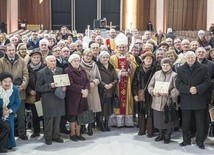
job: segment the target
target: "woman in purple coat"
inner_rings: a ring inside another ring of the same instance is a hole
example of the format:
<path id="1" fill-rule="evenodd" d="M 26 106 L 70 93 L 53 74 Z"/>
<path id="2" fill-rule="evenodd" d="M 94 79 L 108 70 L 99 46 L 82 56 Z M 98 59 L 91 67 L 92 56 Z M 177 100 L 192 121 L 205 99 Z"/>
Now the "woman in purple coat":
<path id="1" fill-rule="evenodd" d="M 87 78 L 87 76 L 85 70 L 81 68 L 80 63 L 80 56 L 77 54 L 72 54 L 69 58 L 68 60 L 69 64 L 67 68 L 65 69 L 65 73 L 68 74 L 70 82 L 70 86 L 67 87 L 66 98 L 66 100 L 68 120 L 70 123 L 71 132 L 70 134 L 70 138 L 72 141 L 85 140 L 85 138 L 81 136 L 80 131 L 80 125 L 77 124 L 77 115 L 81 114 L 84 111 L 88 109 L 88 107 L 87 98 L 90 85 L 89 81 Z"/>

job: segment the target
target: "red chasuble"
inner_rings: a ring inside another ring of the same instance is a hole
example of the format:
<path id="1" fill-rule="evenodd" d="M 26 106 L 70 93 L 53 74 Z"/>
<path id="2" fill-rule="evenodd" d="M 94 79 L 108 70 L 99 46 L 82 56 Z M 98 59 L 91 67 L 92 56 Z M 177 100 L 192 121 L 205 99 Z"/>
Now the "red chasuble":
<path id="1" fill-rule="evenodd" d="M 119 97 L 120 103 L 119 114 L 121 115 L 125 115 L 126 109 L 125 104 L 126 106 L 126 94 L 127 96 L 126 92 L 128 80 L 128 77 L 126 76 L 122 76 L 120 77 L 119 88 Z M 124 69 L 127 71 L 128 71 L 128 62 L 126 58 L 125 57 L 123 58 L 119 58 L 118 61 L 118 68 L 121 69 L 123 68 Z"/>

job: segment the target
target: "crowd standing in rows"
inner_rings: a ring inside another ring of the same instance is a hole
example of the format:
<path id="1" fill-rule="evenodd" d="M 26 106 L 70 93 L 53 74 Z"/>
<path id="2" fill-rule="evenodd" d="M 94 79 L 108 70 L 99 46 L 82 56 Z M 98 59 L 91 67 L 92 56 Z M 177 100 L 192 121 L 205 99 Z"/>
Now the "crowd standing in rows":
<path id="1" fill-rule="evenodd" d="M 54 142 L 63 143 L 63 139 L 60 138 L 60 133 L 69 134 L 71 140 L 75 142 L 85 140 L 83 134 L 93 135 L 94 127 L 103 132 L 107 132 L 111 131 L 110 126 L 119 127 L 133 127 L 136 121 L 139 128 L 138 136 L 146 134 L 148 138 L 154 137 L 154 133 L 158 130 L 159 134 L 154 141 L 162 141 L 166 144 L 170 143 L 172 132 L 182 127 L 183 142 L 179 146 L 191 145 L 191 138 L 196 135 L 196 144 L 201 149 L 205 149 L 204 142 L 208 136 L 209 126 L 211 123 L 208 111 L 209 105 L 213 102 L 212 98 L 214 71 L 214 47 L 213 36 L 209 41 L 203 30 L 198 31 L 198 37 L 191 42 L 187 39 L 179 39 L 169 27 L 166 34 L 160 30 L 156 32 L 146 31 L 142 35 L 137 29 L 127 30 L 124 32 L 116 32 L 113 28 L 108 31 L 106 38 L 101 37 L 99 30 L 93 30 L 90 36 L 80 33 L 72 32 L 62 25 L 60 32 L 56 34 L 54 33 L 40 34 L 36 31 L 32 31 L 29 37 L 15 34 L 8 39 L 6 33 L 0 33 L 0 120 L 0 152 L 6 152 L 16 146 L 15 139 L 15 134 L 24 141 L 29 138 L 26 133 L 25 114 L 26 105 L 30 106 L 32 114 L 32 122 L 33 126 L 31 138 L 40 136 L 41 131 L 40 122 L 43 121 L 43 132 L 46 145 L 50 145 Z M 78 116 L 88 109 L 92 110 L 94 114 L 95 123 L 91 123 L 82 125 L 78 124 Z M 57 87 L 54 82 L 53 75 L 68 74 L 70 86 Z M 170 105 L 175 104 L 177 117 L 173 120 L 165 121 L 165 105 Z M 165 82 L 169 84 L 167 92 L 162 92 L 156 88 L 158 82 Z M 43 111 L 43 117 L 39 117 L 34 103 L 41 100 Z M 138 93 L 144 88 L 145 100 L 140 100 Z M 17 126 L 13 122 L 16 114 Z M 118 105 L 114 104 L 117 99 Z M 69 128 L 66 127 L 69 121 Z"/>

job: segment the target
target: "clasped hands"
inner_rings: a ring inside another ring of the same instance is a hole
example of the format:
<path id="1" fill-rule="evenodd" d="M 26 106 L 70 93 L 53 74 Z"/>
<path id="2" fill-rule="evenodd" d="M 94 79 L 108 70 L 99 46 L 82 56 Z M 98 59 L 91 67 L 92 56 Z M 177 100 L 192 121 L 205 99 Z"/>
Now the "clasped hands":
<path id="1" fill-rule="evenodd" d="M 163 93 L 156 91 L 158 90 L 153 90 L 152 93 L 155 97 L 165 96 L 169 95 L 167 93 Z"/>
<path id="2" fill-rule="evenodd" d="M 193 95 L 197 93 L 197 91 L 196 87 L 192 86 L 189 91 L 189 92 Z"/>

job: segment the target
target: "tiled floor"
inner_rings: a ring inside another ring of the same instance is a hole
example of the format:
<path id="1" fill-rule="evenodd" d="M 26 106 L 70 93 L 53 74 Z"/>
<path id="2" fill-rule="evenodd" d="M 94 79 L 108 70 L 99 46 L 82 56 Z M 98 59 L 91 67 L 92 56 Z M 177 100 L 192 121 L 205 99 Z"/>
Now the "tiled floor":
<path id="1" fill-rule="evenodd" d="M 46 155 L 50 154 L 51 155 L 108 155 L 191 155 L 200 154 L 206 155 L 204 154 L 213 155 L 214 153 L 214 138 L 208 138 L 205 143 L 206 150 L 200 150 L 195 144 L 193 138 L 191 146 L 181 147 L 180 148 L 179 144 L 182 140 L 181 133 L 177 132 L 173 133 L 172 138 L 172 142 L 169 144 L 165 144 L 162 142 L 154 142 L 155 137 L 149 139 L 145 136 L 137 136 L 137 128 L 122 128 L 118 129 L 113 127 L 111 132 L 105 132 L 95 131 L 93 136 L 83 135 L 87 140 L 83 142 L 76 142 L 70 141 L 68 136 L 63 135 L 64 143 L 62 144 L 57 143 L 53 143 L 53 145 L 49 146 L 46 145 L 42 136 L 38 138 L 31 139 L 27 141 L 22 141 L 17 138 L 17 147 L 13 150 L 6 154 L 11 155 Z"/>

